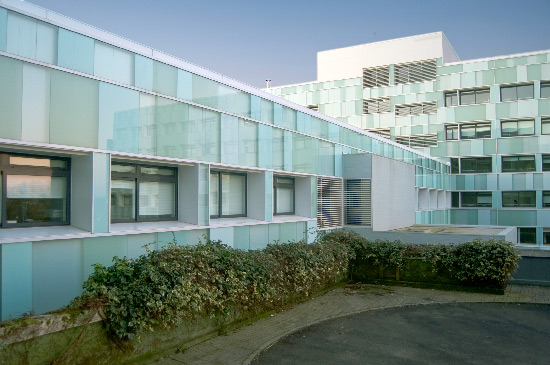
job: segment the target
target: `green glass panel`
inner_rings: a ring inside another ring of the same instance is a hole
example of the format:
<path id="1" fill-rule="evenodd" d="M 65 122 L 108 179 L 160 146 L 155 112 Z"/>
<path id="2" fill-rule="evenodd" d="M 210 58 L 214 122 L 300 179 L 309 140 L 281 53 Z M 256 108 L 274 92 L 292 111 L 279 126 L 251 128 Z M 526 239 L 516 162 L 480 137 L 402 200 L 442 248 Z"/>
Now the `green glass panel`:
<path id="1" fill-rule="evenodd" d="M 148 90 L 153 90 L 153 60 L 143 56 L 137 54 L 134 56 L 135 62 L 135 73 L 134 78 L 136 87 Z"/>
<path id="2" fill-rule="evenodd" d="M 283 170 L 284 168 L 284 130 L 277 128 L 272 128 L 272 169 Z"/>
<path id="3" fill-rule="evenodd" d="M 25 63 L 23 68 L 22 114 L 21 139 L 27 141 L 49 143 L 50 98 L 50 69 L 43 67 Z"/>
<path id="4" fill-rule="evenodd" d="M 239 149 L 239 121 L 237 117 L 232 116 L 225 114 L 221 114 L 221 130 L 225 131 L 221 135 L 221 162 L 224 163 L 238 165 Z"/>
<path id="5" fill-rule="evenodd" d="M 134 85 L 134 54 L 125 50 L 106 44 L 102 42 L 96 41 L 95 45 L 94 64 L 94 74 L 96 76 L 119 82 L 125 84 L 130 85 Z"/>
<path id="6" fill-rule="evenodd" d="M 311 173 L 316 173 L 317 169 L 318 157 L 319 150 L 318 149 L 318 140 L 300 134 L 292 133 L 293 152 L 292 155 L 292 171 Z"/>
<path id="7" fill-rule="evenodd" d="M 218 89 L 218 108 L 222 110 L 242 116 L 249 117 L 251 105 L 250 104 L 250 94 L 222 84 L 219 84 Z"/>
<path id="8" fill-rule="evenodd" d="M 0 137 L 8 139 L 21 140 L 22 118 L 22 102 L 23 80 L 23 62 L 0 56 Z"/>
<path id="9" fill-rule="evenodd" d="M 272 149 L 273 145 L 272 138 L 272 132 L 273 128 L 271 126 L 262 124 L 258 124 L 258 167 L 272 169 Z"/>
<path id="10" fill-rule="evenodd" d="M 262 99 L 261 104 L 261 121 L 273 124 L 274 122 L 274 103 L 268 100 Z"/>
<path id="11" fill-rule="evenodd" d="M 296 111 L 290 108 L 282 106 L 282 123 L 281 125 L 286 128 L 293 130 L 297 130 L 296 129 L 297 118 Z"/>
<path id="12" fill-rule="evenodd" d="M 94 39 L 67 30 L 59 27 L 58 40 L 58 66 L 64 67 L 92 75 L 94 70 Z"/>
<path id="13" fill-rule="evenodd" d="M 51 98 L 50 121 L 50 142 L 56 144 L 84 147 L 98 148 L 98 94 L 99 83 L 98 81 L 59 71 L 52 71 L 51 76 Z"/>
<path id="14" fill-rule="evenodd" d="M 192 100 L 192 74 L 189 72 L 184 70 L 178 69 L 177 71 L 178 75 L 177 86 L 177 97 L 186 100 Z"/>
<path id="15" fill-rule="evenodd" d="M 178 78 L 177 73 L 177 68 L 163 63 L 158 61 L 153 61 L 153 91 L 163 94 L 175 97 L 177 96 L 177 82 Z"/>
<path id="16" fill-rule="evenodd" d="M 99 87 L 99 117 L 98 146 L 99 148 L 131 153 L 138 153 L 138 132 L 140 105 L 140 96 L 138 91 L 133 90 L 111 84 L 100 82 Z"/>
<path id="17" fill-rule="evenodd" d="M 239 165 L 250 166 L 258 166 L 258 126 L 256 122 L 248 121 L 243 119 L 239 119 L 239 154 L 238 161 Z"/>
<path id="18" fill-rule="evenodd" d="M 317 165 L 319 170 L 313 172 L 323 175 L 334 175 L 335 170 L 335 151 L 334 144 L 328 142 L 322 141 L 318 141 L 318 161 Z"/>
<path id="19" fill-rule="evenodd" d="M 51 25 L 13 12 L 9 12 L 7 22 L 7 37 L 6 52 L 32 59 L 52 64 L 55 64 L 57 40 L 57 27 Z"/>
<path id="20" fill-rule="evenodd" d="M 212 80 L 193 74 L 192 77 L 192 101 L 196 103 L 212 107 L 213 108 L 218 108 L 218 90 L 219 84 Z"/>
<path id="21" fill-rule="evenodd" d="M 2 8 L 0 8 L 0 51 L 6 51 L 7 33 L 7 24 L 8 14 L 6 9 Z"/>

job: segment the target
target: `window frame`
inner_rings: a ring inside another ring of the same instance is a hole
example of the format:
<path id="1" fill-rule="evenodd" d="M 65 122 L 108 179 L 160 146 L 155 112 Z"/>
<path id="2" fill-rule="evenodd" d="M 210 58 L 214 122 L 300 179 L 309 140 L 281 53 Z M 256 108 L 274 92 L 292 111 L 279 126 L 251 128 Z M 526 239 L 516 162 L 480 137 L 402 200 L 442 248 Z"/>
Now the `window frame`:
<path id="1" fill-rule="evenodd" d="M 541 82 L 540 87 L 540 98 L 550 98 L 550 81 L 545 81 L 547 82 Z M 543 89 L 548 90 L 548 96 L 543 96 Z"/>
<path id="2" fill-rule="evenodd" d="M 542 154 L 541 158 L 542 162 L 542 167 L 541 171 L 544 172 L 550 172 L 550 154 Z M 546 159 L 546 164 L 549 166 L 545 167 L 545 161 Z"/>
<path id="3" fill-rule="evenodd" d="M 512 102 L 520 100 L 527 100 L 534 99 L 534 83 L 521 83 L 523 84 L 502 85 L 500 85 L 499 90 L 500 102 Z M 517 92 L 518 88 L 522 87 L 526 87 L 524 86 L 531 86 L 532 88 L 532 95 L 531 97 L 523 98 L 518 98 L 518 94 Z M 504 89 L 515 89 L 515 96 L 517 96 L 513 99 L 503 100 L 502 95 L 503 88 Z"/>
<path id="4" fill-rule="evenodd" d="M 448 91 L 444 92 L 444 101 L 445 107 L 463 106 L 472 105 L 477 105 L 486 104 L 490 103 L 490 87 L 481 87 L 483 88 L 465 89 L 460 89 L 452 91 Z M 463 93 L 468 94 L 472 93 L 474 97 L 474 103 L 463 103 L 462 100 Z M 488 93 L 489 95 L 488 101 L 479 102 L 477 101 L 478 97 L 478 94 L 483 94 Z M 450 97 L 451 103 L 446 102 Z M 453 102 L 456 100 L 456 103 Z"/>
<path id="5" fill-rule="evenodd" d="M 536 208 L 536 192 L 534 191 L 502 191 L 502 193 L 501 198 L 502 198 L 501 202 L 502 208 L 510 208 L 514 209 L 521 208 Z M 520 202 L 521 200 L 519 196 L 522 193 L 528 193 L 534 197 L 532 200 L 533 200 L 533 205 L 521 205 Z M 509 205 L 505 205 L 504 202 L 504 195 L 507 194 L 517 194 L 517 195 L 516 199 L 512 199 L 518 203 L 518 204 Z"/>
<path id="6" fill-rule="evenodd" d="M 501 155 L 501 172 L 504 173 L 527 172 L 536 172 L 536 159 L 535 155 Z M 515 163 L 519 166 L 520 158 L 522 158 L 523 157 L 531 157 L 532 159 L 532 169 L 522 170 L 518 168 L 513 168 L 513 166 L 510 168 L 505 170 L 505 163 L 505 159 L 509 159 L 511 160 L 506 162 L 507 163 L 513 164 L 515 162 L 511 159 L 516 159 Z"/>
<path id="7" fill-rule="evenodd" d="M 543 191 L 542 194 L 542 208 L 550 208 L 550 190 L 546 191 Z M 548 203 L 545 202 L 545 197 L 548 197 Z"/>
<path id="8" fill-rule="evenodd" d="M 70 225 L 71 201 L 71 159 L 67 157 L 18 153 L 0 152 L 0 188 L 1 192 L 0 203 L 0 229 L 7 228 L 37 227 L 54 226 L 65 226 Z M 66 220 L 59 222 L 43 222 L 21 223 L 9 223 L 7 219 L 7 196 L 8 192 L 7 185 L 7 177 L 10 176 L 37 176 L 64 177 L 66 182 L 66 190 L 65 195 L 66 203 L 65 210 Z M 61 160 L 66 162 L 65 168 L 55 167 L 20 165 L 10 164 L 9 157 L 16 157 Z"/>
<path id="9" fill-rule="evenodd" d="M 550 117 L 542 117 L 541 120 L 541 135 L 550 135 Z M 544 133 L 544 126 L 547 125 L 548 125 L 548 132 L 546 133 Z"/>
<path id="10" fill-rule="evenodd" d="M 493 172 L 493 168 L 492 157 L 488 156 L 472 156 L 470 157 L 462 157 L 458 158 L 459 162 L 459 174 L 480 174 L 491 173 Z M 463 169 L 463 161 L 466 160 L 480 160 L 478 159 L 482 159 L 491 161 L 490 171 L 472 171 L 464 172 Z"/>
<path id="11" fill-rule="evenodd" d="M 135 189 L 134 214 L 135 218 L 131 219 L 112 219 L 112 194 L 109 198 L 111 203 L 110 213 L 111 223 L 115 224 L 118 223 L 155 222 L 160 221 L 178 221 L 178 168 L 173 166 L 157 165 L 137 163 L 117 160 L 113 160 L 111 163 L 111 170 L 110 183 L 114 180 L 125 181 L 133 181 L 135 185 Z M 171 217 L 159 216 L 159 218 L 141 218 L 139 211 L 139 194 L 141 182 L 170 182 L 175 184 L 174 201 L 174 216 Z M 140 172 L 142 167 L 170 169 L 174 171 L 174 175 L 146 174 Z M 112 170 L 112 165 L 129 166 L 135 166 L 135 172 L 117 172 Z"/>
<path id="12" fill-rule="evenodd" d="M 500 123 L 500 137 L 502 138 L 519 137 L 530 136 L 534 136 L 535 134 L 535 120 L 530 118 L 528 119 L 521 119 L 501 120 Z M 527 134 L 519 134 L 519 130 L 518 123 L 521 122 L 528 122 L 526 121 L 532 122 L 533 128 L 533 133 Z M 513 122 L 517 123 L 515 128 L 516 134 L 510 134 L 504 135 L 503 128 L 503 123 L 515 123 Z"/>
<path id="13" fill-rule="evenodd" d="M 460 192 L 460 207 L 463 208 L 491 208 L 493 207 L 492 200 L 493 195 L 492 191 L 462 191 L 464 192 Z M 476 200 L 476 201 L 475 205 L 465 205 L 464 202 L 464 198 L 465 194 L 475 194 Z M 483 196 L 488 196 L 490 197 L 490 201 L 489 205 L 485 204 L 480 204 L 479 202 L 479 198 Z"/>
<path id="14" fill-rule="evenodd" d="M 518 244 L 536 245 L 537 236 L 537 232 L 536 227 L 518 227 L 518 233 L 517 231 L 518 239 Z M 524 232 L 530 235 L 534 233 L 534 241 L 532 242 L 521 242 L 522 232 L 523 231 L 524 231 L 526 230 L 535 231 L 533 232 Z"/>
<path id="15" fill-rule="evenodd" d="M 247 217 L 248 199 L 248 178 L 247 173 L 243 173 L 230 171 L 220 170 L 210 170 L 209 181 L 211 181 L 211 174 L 218 174 L 218 215 L 209 215 L 211 219 L 235 218 L 240 217 Z M 222 214 L 223 201 L 222 196 L 223 192 L 222 185 L 222 180 L 221 175 L 223 174 L 240 176 L 244 176 L 244 214 L 226 215 Z"/>
<path id="16" fill-rule="evenodd" d="M 296 181 L 294 177 L 290 176 L 278 175 L 274 175 L 273 178 L 273 215 L 294 215 L 296 210 Z M 292 203 L 293 210 L 290 212 L 277 212 L 277 198 L 278 200 L 277 192 L 277 188 L 292 188 Z M 291 179 L 293 182 L 292 184 L 284 183 L 278 183 L 277 178 Z"/>

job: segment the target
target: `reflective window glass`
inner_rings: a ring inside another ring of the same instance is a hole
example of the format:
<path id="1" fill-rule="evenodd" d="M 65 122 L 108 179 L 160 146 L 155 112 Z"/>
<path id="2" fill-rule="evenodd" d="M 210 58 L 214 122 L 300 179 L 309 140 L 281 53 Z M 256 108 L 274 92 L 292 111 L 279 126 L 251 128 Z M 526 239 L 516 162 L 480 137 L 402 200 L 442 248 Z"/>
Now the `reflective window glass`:
<path id="1" fill-rule="evenodd" d="M 543 194 L 543 207 L 546 208 L 550 208 L 550 191 L 544 191 Z"/>
<path id="2" fill-rule="evenodd" d="M 211 172 L 210 177 L 210 216 L 213 218 L 220 218 L 246 216 L 246 200 L 247 180 L 245 174 L 224 172 Z"/>
<path id="3" fill-rule="evenodd" d="M 502 172 L 522 172 L 535 171 L 535 156 L 534 155 L 530 156 L 502 156 Z"/>
<path id="4" fill-rule="evenodd" d="M 492 157 L 475 157 L 473 158 L 462 158 L 460 162 L 461 168 L 461 173 L 488 173 L 492 172 Z"/>
<path id="5" fill-rule="evenodd" d="M 542 171 L 550 171 L 550 155 L 543 155 L 542 158 Z"/>
<path id="6" fill-rule="evenodd" d="M 475 95 L 475 91 L 468 91 L 466 92 L 461 92 L 460 95 L 460 101 L 461 105 L 475 104 L 476 102 Z"/>
<path id="7" fill-rule="evenodd" d="M 507 208 L 522 207 L 536 207 L 536 191 L 506 191 L 502 193 L 502 206 Z"/>
<path id="8" fill-rule="evenodd" d="M 540 95 L 541 93 L 541 98 L 546 98 L 550 97 L 550 83 L 544 83 L 542 85 L 541 83 L 541 88 Z"/>
<path id="9" fill-rule="evenodd" d="M 274 180 L 273 192 L 274 194 L 274 199 L 273 214 L 294 214 L 294 196 L 295 192 L 294 187 L 294 179 L 290 178 L 276 177 Z"/>
<path id="10" fill-rule="evenodd" d="M 122 220 L 134 220 L 136 211 L 135 207 L 136 197 L 136 185 L 135 181 L 113 180 L 111 182 L 111 218 L 113 221 Z"/>
<path id="11" fill-rule="evenodd" d="M 542 119 L 541 124 L 541 134 L 550 134 L 550 119 Z"/>
<path id="12" fill-rule="evenodd" d="M 458 96 L 457 92 L 451 92 L 449 93 L 445 93 L 445 106 L 454 106 L 458 105 Z"/>
<path id="13" fill-rule="evenodd" d="M 458 138 L 458 125 L 448 125 L 444 128 L 446 128 L 446 140 L 457 140 Z"/>
<path id="14" fill-rule="evenodd" d="M 536 244 L 536 228 L 534 227 L 518 227 L 518 243 L 527 244 Z"/>

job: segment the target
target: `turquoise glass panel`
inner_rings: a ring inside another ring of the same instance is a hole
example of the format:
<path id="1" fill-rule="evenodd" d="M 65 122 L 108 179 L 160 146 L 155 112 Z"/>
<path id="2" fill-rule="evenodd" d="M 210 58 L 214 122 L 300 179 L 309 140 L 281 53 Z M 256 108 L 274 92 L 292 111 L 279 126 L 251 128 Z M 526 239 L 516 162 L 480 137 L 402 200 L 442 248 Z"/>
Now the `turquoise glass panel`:
<path id="1" fill-rule="evenodd" d="M 335 165 L 335 151 L 334 144 L 328 142 L 322 141 L 318 141 L 318 161 L 317 165 L 319 170 L 313 172 L 323 175 L 334 175 Z"/>
<path id="2" fill-rule="evenodd" d="M 237 117 L 225 114 L 221 114 L 221 130 L 225 131 L 221 135 L 221 163 L 232 164 L 237 165 L 239 158 L 239 121 Z"/>
<path id="3" fill-rule="evenodd" d="M 1 320 L 6 320 L 10 318 L 18 317 L 32 310 L 32 242 L 23 242 L 19 243 L 3 244 L 0 248 L 0 291 L 0 298 Z"/>
<path id="4" fill-rule="evenodd" d="M 49 138 L 50 99 L 50 69 L 28 63 L 23 64 L 23 80 L 21 126 L 21 139 L 26 141 L 49 143 Z"/>
<path id="5" fill-rule="evenodd" d="M 316 173 L 317 169 L 317 163 L 319 162 L 318 155 L 318 145 L 319 141 L 310 137 L 295 133 L 292 133 L 292 144 L 293 148 L 292 161 L 292 170 L 297 172 Z"/>
<path id="6" fill-rule="evenodd" d="M 51 76 L 51 98 L 50 121 L 50 142 L 56 144 L 95 148 L 98 148 L 98 95 L 99 83 L 98 81 L 59 71 L 52 71 Z"/>
<path id="7" fill-rule="evenodd" d="M 281 242 L 292 242 L 296 240 L 296 223 L 294 222 L 290 222 L 286 223 L 280 224 L 280 228 L 279 232 L 280 238 L 279 238 Z"/>
<path id="8" fill-rule="evenodd" d="M 269 240 L 269 233 L 270 229 L 269 228 L 272 224 L 270 225 L 258 225 L 250 226 L 250 235 L 249 248 L 252 250 L 262 249 L 265 248 Z"/>
<path id="9" fill-rule="evenodd" d="M 284 170 L 284 130 L 277 128 L 272 128 L 272 168 L 278 170 Z"/>
<path id="10" fill-rule="evenodd" d="M 125 50 L 97 41 L 95 43 L 94 66 L 94 74 L 97 76 L 129 85 L 134 85 L 134 54 Z"/>
<path id="11" fill-rule="evenodd" d="M 250 94 L 222 84 L 219 84 L 218 89 L 218 108 L 224 111 L 236 114 L 241 116 L 250 117 L 251 111 L 250 98 Z"/>
<path id="12" fill-rule="evenodd" d="M 290 108 L 283 106 L 282 109 L 282 126 L 289 129 L 293 130 L 297 130 L 296 129 L 297 118 L 296 111 Z"/>
<path id="13" fill-rule="evenodd" d="M 86 279 L 94 272 L 93 265 L 97 263 L 106 266 L 112 265 L 112 260 L 115 255 L 121 258 L 127 255 L 127 235 L 121 235 L 119 236 L 109 236 L 93 238 L 87 238 L 83 239 L 82 248 L 82 274 Z"/>
<path id="14" fill-rule="evenodd" d="M 272 137 L 272 132 L 273 128 L 271 126 L 262 124 L 258 124 L 258 167 L 270 169 L 272 168 L 272 150 L 273 146 Z"/>
<path id="15" fill-rule="evenodd" d="M 139 123 L 138 134 L 138 150 L 140 154 L 147 154 L 154 155 L 156 154 L 157 138 L 157 130 L 155 122 L 156 97 L 150 94 L 140 93 Z"/>
<path id="16" fill-rule="evenodd" d="M 177 95 L 177 83 L 178 77 L 177 72 L 177 68 L 163 63 L 158 61 L 153 61 L 153 91 L 166 95 L 176 97 Z"/>
<path id="17" fill-rule="evenodd" d="M 147 233 L 149 234 L 127 235 L 127 257 L 131 259 L 135 259 L 142 255 L 146 254 L 147 250 L 145 248 L 152 249 L 156 248 L 154 243 L 157 242 L 157 233 Z"/>
<path id="18" fill-rule="evenodd" d="M 236 249 L 245 250 L 249 250 L 250 246 L 250 226 L 237 226 L 239 227 L 234 227 L 234 243 L 233 247 Z"/>
<path id="19" fill-rule="evenodd" d="M 139 153 L 138 144 L 140 101 L 140 96 L 138 91 L 133 90 L 102 82 L 99 83 L 99 119 L 98 142 L 98 148 L 131 153 Z"/>
<path id="20" fill-rule="evenodd" d="M 277 125 L 278 126 L 283 126 L 283 106 L 279 104 L 275 103 L 273 103 L 273 124 Z"/>
<path id="21" fill-rule="evenodd" d="M 0 56 L 0 138 L 19 140 L 21 139 L 22 103 L 23 75 L 23 62 Z"/>
<path id="22" fill-rule="evenodd" d="M 209 225 L 209 221 L 210 217 L 209 209 L 210 177 L 210 172 L 209 165 L 199 164 L 199 225 Z M 194 240 L 195 245 L 199 240 Z"/>
<path id="23" fill-rule="evenodd" d="M 110 190 L 110 155 L 105 153 L 93 153 L 93 190 L 94 207 L 93 211 L 94 215 L 93 220 L 93 233 L 109 233 L 109 212 Z"/>
<path id="24" fill-rule="evenodd" d="M 0 51 L 6 51 L 7 33 L 7 18 L 8 20 L 7 10 L 3 8 L 0 8 Z"/>
<path id="25" fill-rule="evenodd" d="M 250 95 L 250 116 L 251 118 L 256 120 L 261 121 L 262 114 L 261 109 L 262 102 L 262 98 L 259 97 L 255 95 Z"/>
<path id="26" fill-rule="evenodd" d="M 178 77 L 177 80 L 177 97 L 186 100 L 192 100 L 192 74 L 189 72 L 184 70 L 178 69 L 177 72 Z"/>
<path id="27" fill-rule="evenodd" d="M 153 60 L 143 56 L 135 54 L 134 58 L 135 62 L 135 73 L 134 78 L 136 87 L 148 90 L 153 90 Z"/>
<path id="28" fill-rule="evenodd" d="M 280 224 L 269 224 L 269 239 L 268 237 L 269 243 L 271 243 L 278 242 L 280 239 Z"/>
<path id="29" fill-rule="evenodd" d="M 273 124 L 274 122 L 274 103 L 268 100 L 262 99 L 261 104 L 261 121 Z"/>
<path id="30" fill-rule="evenodd" d="M 13 12 L 9 12 L 7 21 L 6 52 L 32 59 L 52 64 L 55 64 L 57 37 L 57 27 L 48 24 L 19 14 Z"/>
<path id="31" fill-rule="evenodd" d="M 67 30 L 59 27 L 58 40 L 58 66 L 64 67 L 92 75 L 94 70 L 94 39 Z"/>
<path id="32" fill-rule="evenodd" d="M 239 154 L 238 161 L 239 165 L 248 166 L 258 166 L 258 124 L 254 122 L 242 119 L 239 119 L 239 141 L 238 145 L 239 149 Z"/>
<path id="33" fill-rule="evenodd" d="M 213 108 L 218 108 L 218 88 L 219 84 L 212 80 L 193 74 L 192 77 L 192 101 L 196 103 L 212 107 Z"/>

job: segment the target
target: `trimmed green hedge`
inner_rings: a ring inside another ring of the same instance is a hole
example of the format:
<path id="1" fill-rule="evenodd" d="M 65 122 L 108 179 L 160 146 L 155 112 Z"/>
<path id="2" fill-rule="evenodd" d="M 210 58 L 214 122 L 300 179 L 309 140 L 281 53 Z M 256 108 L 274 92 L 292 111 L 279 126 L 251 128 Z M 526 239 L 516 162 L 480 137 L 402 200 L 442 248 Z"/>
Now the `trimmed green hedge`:
<path id="1" fill-rule="evenodd" d="M 269 244 L 265 250 L 251 251 L 236 250 L 217 242 L 208 241 L 194 246 L 179 246 L 173 243 L 158 251 L 152 251 L 134 260 L 115 257 L 111 267 L 96 265 L 93 273 L 84 285 L 84 294 L 75 301 L 75 305 L 90 306 L 101 306 L 106 317 L 106 328 L 119 339 L 133 339 L 144 331 L 160 327 L 173 327 L 194 319 L 210 317 L 226 323 L 301 300 L 344 279 L 365 280 L 388 276 L 398 280 L 419 281 L 503 288 L 516 268 L 518 258 L 512 244 L 502 241 L 474 241 L 459 245 L 417 245 L 383 241 L 372 242 L 354 233 L 338 230 L 319 237 L 313 245 L 300 242 Z"/>

